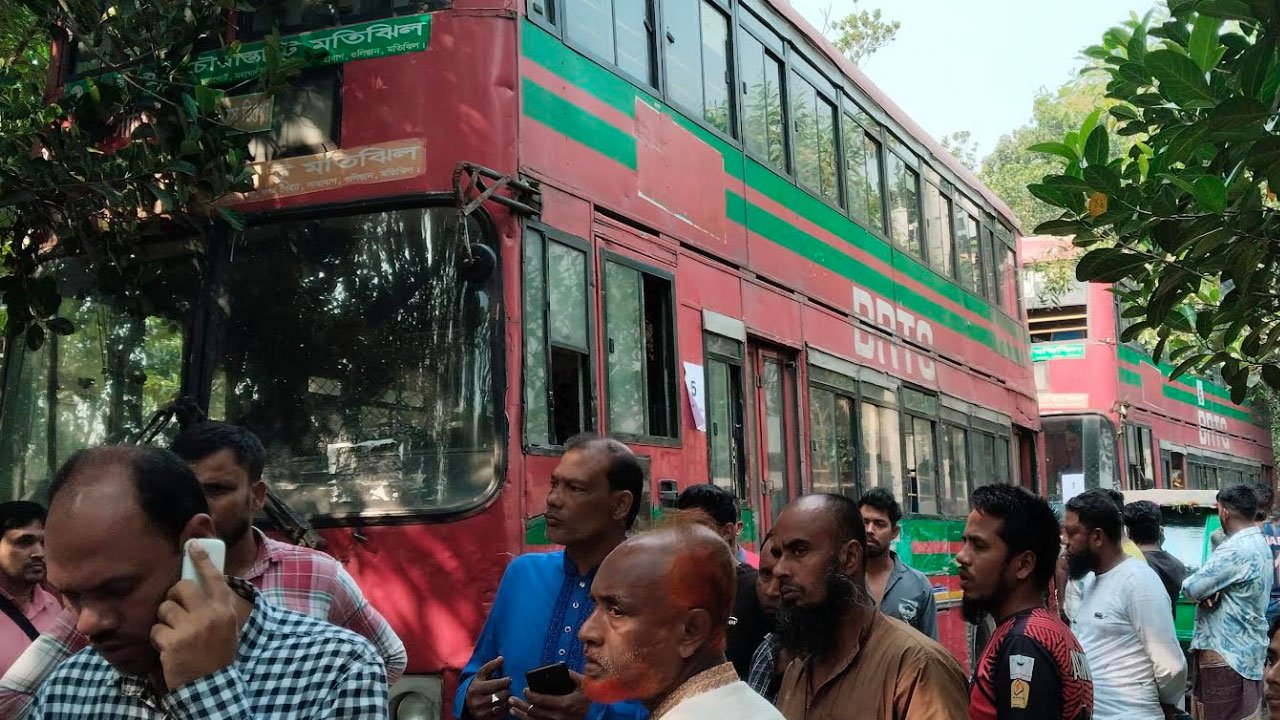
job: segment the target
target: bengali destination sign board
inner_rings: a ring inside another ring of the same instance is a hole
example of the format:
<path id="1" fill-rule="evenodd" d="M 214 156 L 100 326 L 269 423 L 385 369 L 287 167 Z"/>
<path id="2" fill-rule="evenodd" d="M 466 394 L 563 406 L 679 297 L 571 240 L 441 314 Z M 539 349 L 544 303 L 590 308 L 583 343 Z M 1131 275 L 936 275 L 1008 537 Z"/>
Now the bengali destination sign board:
<path id="1" fill-rule="evenodd" d="M 424 143 L 419 139 L 409 139 L 349 149 L 336 150 L 314 155 L 279 159 L 254 163 L 255 191 L 237 195 L 230 200 L 230 204 L 240 204 L 300 195 L 354 186 L 379 183 L 418 177 L 425 172 L 426 153 Z"/>
<path id="2" fill-rule="evenodd" d="M 386 57 L 403 53 L 426 50 L 429 42 L 431 19 L 430 13 L 386 19 L 315 31 L 281 38 L 285 59 L 293 57 L 307 48 L 324 54 L 319 60 L 320 65 L 335 65 L 357 60 Z M 224 50 L 206 52 L 197 57 L 195 63 L 197 76 L 213 85 L 232 83 L 257 76 L 266 64 L 266 44 L 262 41 L 243 45 L 235 52 Z"/>

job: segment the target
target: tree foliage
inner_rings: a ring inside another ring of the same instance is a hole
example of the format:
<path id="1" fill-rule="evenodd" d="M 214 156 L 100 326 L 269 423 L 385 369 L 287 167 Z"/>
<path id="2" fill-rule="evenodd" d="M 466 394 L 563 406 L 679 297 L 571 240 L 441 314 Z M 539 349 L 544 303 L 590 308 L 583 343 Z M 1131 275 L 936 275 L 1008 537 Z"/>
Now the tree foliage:
<path id="1" fill-rule="evenodd" d="M 1002 136 L 988 156 L 982 160 L 979 178 L 1011 207 L 1025 230 L 1058 216 L 1058 211 L 1028 191 L 1028 186 L 1037 182 L 1044 176 L 1055 172 L 1058 165 L 1053 158 L 1028 152 L 1027 148 L 1037 144 L 1061 140 L 1068 132 L 1079 128 L 1092 111 L 1105 103 L 1105 83 L 1097 74 L 1085 74 L 1064 84 L 1054 91 L 1043 90 L 1035 96 L 1030 122 Z"/>
<path id="2" fill-rule="evenodd" d="M 195 60 L 201 52 L 222 47 L 235 0 L 122 0 L 106 7 L 97 0 L 0 0 L 0 197 L 0 304 L 7 313 L 8 330 L 24 331 L 29 346 L 38 348 L 49 333 L 71 334 L 75 325 L 59 313 L 62 299 L 55 278 L 39 271 L 39 259 L 51 253 L 81 256 L 100 279 L 100 285 L 126 294 L 139 279 L 132 275 L 141 242 L 149 236 L 203 232 L 216 218 L 237 225 L 238 218 L 218 203 L 231 193 L 252 190 L 246 138 L 225 121 L 223 99 L 228 94 L 256 91 L 269 96 L 310 59 L 304 55 L 284 61 L 278 36 L 266 40 L 267 65 L 260 77 L 231 88 L 213 88 L 196 73 Z M 70 91 L 46 94 L 45 78 L 54 57 L 49 50 L 67 36 L 76 38 L 78 68 L 89 68 L 84 79 Z"/>
<path id="3" fill-rule="evenodd" d="M 861 65 L 873 55 L 893 41 L 901 27 L 901 22 L 894 20 L 885 20 L 880 9 L 868 10 L 858 8 L 859 0 L 851 0 L 853 10 L 847 14 L 833 20 L 833 6 L 829 5 L 824 14 L 824 25 L 823 34 L 830 38 L 835 46 L 854 64 Z"/>
<path id="4" fill-rule="evenodd" d="M 1175 364 L 1174 377 L 1189 371 L 1220 371 L 1237 403 L 1245 399 L 1250 386 L 1260 380 L 1280 388 L 1280 253 L 1274 188 L 1280 187 L 1280 137 L 1275 124 L 1280 101 L 1280 8 L 1266 0 L 1170 0 L 1168 20 L 1155 24 L 1143 19 L 1107 31 L 1101 43 L 1085 52 L 1102 67 L 1114 131 L 1092 114 L 1081 127 L 1031 149 L 1056 159 L 1056 167 L 1027 190 L 1062 213 L 1039 226 L 1038 231 L 1075 237 L 1076 244 L 1089 249 L 1076 268 L 1080 280 L 1116 283 L 1131 324 L 1123 333 L 1123 341 L 1152 330 L 1159 336 L 1152 354 Z M 1113 152 L 1115 135 L 1135 140 L 1124 153 Z"/>
<path id="5" fill-rule="evenodd" d="M 979 168 L 977 141 L 973 139 L 970 131 L 961 130 L 944 135 L 938 140 L 942 147 L 952 154 L 955 159 L 972 171 L 977 172 Z"/>

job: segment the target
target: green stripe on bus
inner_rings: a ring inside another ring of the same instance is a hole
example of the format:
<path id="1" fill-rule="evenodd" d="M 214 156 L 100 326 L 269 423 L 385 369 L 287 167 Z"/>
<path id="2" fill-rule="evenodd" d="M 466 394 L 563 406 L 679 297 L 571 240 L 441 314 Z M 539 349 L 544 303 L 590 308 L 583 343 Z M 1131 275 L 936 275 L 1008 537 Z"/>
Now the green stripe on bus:
<path id="1" fill-rule="evenodd" d="M 525 114 L 567 137 L 585 142 L 602 154 L 615 160 L 633 170 L 637 169 L 637 146 L 634 137 L 555 94 L 527 77 L 523 82 L 523 100 Z"/>
<path id="2" fill-rule="evenodd" d="M 953 311 L 914 293 L 907 292 L 895 284 L 889 276 L 876 270 L 753 203 L 746 201 L 746 223 L 739 222 L 752 231 L 882 296 L 895 299 L 901 305 L 919 316 L 938 323 L 989 347 L 995 347 L 996 340 L 991 330 L 971 323 Z M 731 207 L 739 199 L 731 189 L 726 199 Z"/>
<path id="3" fill-rule="evenodd" d="M 1164 363 L 1156 364 L 1147 356 L 1127 346 L 1121 345 L 1118 348 L 1118 356 L 1121 361 L 1136 365 L 1146 364 L 1157 368 L 1167 380 L 1172 373 L 1174 366 Z M 1207 380 L 1199 379 L 1204 393 L 1226 401 L 1233 406 L 1229 389 Z M 1197 391 L 1196 380 L 1194 376 L 1184 375 L 1175 380 L 1170 381 L 1184 386 L 1193 391 Z"/>
<path id="4" fill-rule="evenodd" d="M 543 67 L 630 117 L 635 115 L 635 100 L 639 90 L 633 85 L 611 72 L 603 72 L 597 63 L 575 52 L 568 50 L 560 40 L 526 20 L 523 24 L 522 41 L 525 55 L 535 59 Z"/>
<path id="5" fill-rule="evenodd" d="M 1163 388 L 1163 395 L 1167 398 L 1173 399 L 1184 403 L 1203 408 L 1250 424 L 1253 419 L 1249 413 L 1232 406 L 1208 400 L 1200 405 L 1197 394 L 1166 384 Z"/>
<path id="6" fill-rule="evenodd" d="M 995 341 L 993 328 L 985 328 L 959 316 L 955 311 L 922 298 L 931 312 L 938 307 L 951 316 L 948 327 L 996 349 L 1011 360 L 1020 357 L 1016 343 L 1025 342 L 1025 330 L 980 299 L 965 292 L 913 258 L 900 253 L 833 208 L 821 202 L 792 183 L 746 157 L 740 150 L 683 116 L 668 109 L 648 93 L 569 48 L 559 40 L 526 19 L 522 35 L 525 54 L 542 67 L 630 117 L 634 117 L 637 98 L 669 116 L 723 155 L 727 174 L 745 181 L 751 188 L 796 211 L 825 230 L 848 241 L 874 257 L 893 265 L 897 270 L 1011 335 L 1015 342 Z M 530 90 L 541 97 L 525 98 L 525 114 L 569 137 L 635 169 L 635 138 L 525 77 L 523 84 L 527 95 Z M 912 292 L 898 288 L 898 301 L 905 306 L 901 296 Z M 550 102 L 548 94 L 560 102 Z"/>
<path id="7" fill-rule="evenodd" d="M 1119 371 L 1120 382 L 1138 387 L 1142 387 L 1142 378 L 1140 374 L 1131 370 L 1121 367 Z"/>
<path id="8" fill-rule="evenodd" d="M 946 554 L 915 554 L 911 560 L 910 567 L 927 575 L 952 575 L 956 573 L 957 567 L 954 555 Z"/>

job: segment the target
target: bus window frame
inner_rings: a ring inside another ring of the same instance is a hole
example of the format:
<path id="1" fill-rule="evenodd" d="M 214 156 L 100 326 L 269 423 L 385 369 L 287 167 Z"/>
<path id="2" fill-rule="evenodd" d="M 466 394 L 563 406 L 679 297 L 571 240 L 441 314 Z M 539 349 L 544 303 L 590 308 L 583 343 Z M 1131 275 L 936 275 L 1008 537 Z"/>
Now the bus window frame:
<path id="1" fill-rule="evenodd" d="M 587 320 L 588 360 L 588 416 L 581 432 L 599 431 L 601 417 L 601 409 L 598 395 L 600 390 L 599 369 L 598 329 L 592 288 L 597 287 L 595 273 L 594 248 L 590 242 L 538 221 L 525 220 L 522 230 L 532 229 L 542 234 L 544 243 L 542 257 L 544 279 L 549 276 L 546 241 L 551 240 L 586 253 L 585 272 L 584 303 Z M 552 343 L 548 341 L 550 309 L 549 294 L 544 283 L 544 306 L 541 310 L 544 320 L 543 357 L 548 373 L 548 386 L 545 399 L 548 410 L 548 422 L 551 423 L 550 378 Z M 534 455 L 561 456 L 564 451 L 563 443 L 542 444 L 529 442 L 522 411 L 520 424 L 521 444 L 526 453 Z M 521 402 L 524 403 L 524 357 L 523 346 L 526 334 L 523 318 L 528 309 L 524 305 L 524 268 L 522 251 L 521 256 L 521 312 L 520 335 L 521 339 L 520 368 L 522 387 Z M 580 352 L 581 348 L 561 344 L 560 348 Z M 521 247 L 523 251 L 523 233 L 521 233 Z M 551 437 L 550 425 L 547 433 Z"/>
<path id="2" fill-rule="evenodd" d="M 842 185 L 843 211 L 853 223 L 892 247 L 892 239 L 888 236 L 887 183 L 886 155 L 887 147 L 884 136 L 884 130 L 859 103 L 851 98 L 847 92 L 840 92 L 841 104 L 838 110 L 840 117 L 840 131 L 838 151 L 841 166 L 840 181 Z M 860 141 L 867 135 L 880 145 L 876 160 L 878 172 L 878 192 L 881 222 L 879 227 L 870 227 L 862 222 L 854 213 L 847 186 L 847 179 L 844 169 L 846 161 L 844 151 L 849 119 L 858 131 Z"/>
<path id="3" fill-rule="evenodd" d="M 862 469 L 862 427 L 861 404 L 863 400 L 861 389 L 863 383 L 857 378 L 823 367 L 817 366 L 810 361 L 806 364 L 805 381 L 805 434 L 808 440 L 803 454 L 807 454 L 809 459 L 805 473 L 808 487 L 812 488 L 813 482 L 814 454 L 812 432 L 812 401 L 811 390 L 815 388 L 830 393 L 837 398 L 844 397 L 852 403 L 852 427 L 848 428 L 852 442 L 850 446 L 853 452 L 851 471 L 854 496 L 848 496 L 855 500 L 864 494 L 865 487 Z M 825 375 L 830 375 L 843 380 L 848 385 L 842 385 L 820 379 Z M 844 495 L 843 488 L 839 488 L 838 492 Z M 819 370 L 816 378 L 814 370 Z"/>
<path id="4" fill-rule="evenodd" d="M 746 356 L 747 343 L 738 338 L 725 335 L 704 328 L 702 332 L 703 344 L 703 367 L 708 369 L 712 361 L 738 368 L 740 385 L 739 408 L 742 419 L 742 435 L 739 452 L 736 482 L 740 480 L 746 496 L 737 498 L 746 507 L 753 507 L 752 500 L 755 493 L 752 486 L 754 471 L 752 460 L 756 451 L 752 408 L 753 404 L 748 392 L 755 389 L 749 380 Z M 724 341 L 735 343 L 738 347 L 738 358 L 714 350 L 706 340 L 709 335 Z M 709 374 L 704 371 L 703 387 L 706 406 L 710 408 L 709 395 L 710 391 Z M 712 443 L 708 435 L 707 444 L 708 481 L 711 481 L 712 457 Z"/>
<path id="5" fill-rule="evenodd" d="M 742 76 L 742 42 L 737 38 L 733 44 L 735 71 L 734 101 L 737 115 L 740 140 L 738 147 L 746 158 L 750 158 L 768 170 L 783 177 L 793 179 L 791 161 L 791 138 L 788 129 L 790 122 L 788 63 L 788 45 L 751 12 L 739 4 L 735 4 L 734 31 L 745 34 L 763 47 L 766 55 L 778 61 L 780 70 L 779 102 L 782 119 L 783 167 L 779 168 L 747 144 L 745 128 L 745 94 L 741 92 Z"/>
<path id="6" fill-rule="evenodd" d="M 745 152 L 745 144 L 736 136 L 742 133 L 727 133 L 707 121 L 702 110 L 689 108 L 671 98 L 668 92 L 669 88 L 666 57 L 667 46 L 662 43 L 667 34 L 663 5 L 666 0 L 653 0 L 654 7 L 656 51 L 659 57 L 658 76 L 658 88 L 647 88 L 672 111 L 740 151 Z M 729 88 L 730 94 L 731 130 L 741 131 L 742 96 L 738 86 L 740 79 L 740 62 L 736 32 L 737 14 L 727 0 L 696 0 L 699 4 L 699 13 L 703 3 L 712 5 L 727 19 L 727 37 L 730 47 L 726 60 L 730 77 Z M 699 26 L 698 33 L 700 61 L 703 48 L 702 34 Z M 609 68 L 618 69 L 611 63 L 605 63 Z M 700 75 L 701 82 L 705 84 L 705 76 Z M 764 163 L 766 167 L 773 169 L 768 163 Z M 623 77 L 631 77 L 622 72 Z M 787 67 L 784 63 L 784 76 Z"/>
<path id="7" fill-rule="evenodd" d="M 601 332 L 607 333 L 608 323 L 604 263 L 611 262 L 667 281 L 668 289 L 672 374 L 669 388 L 671 404 L 668 411 L 675 435 L 669 436 L 647 434 L 615 433 L 608 425 L 611 393 L 609 379 L 607 353 L 601 352 L 597 361 L 603 367 L 603 377 L 599 385 L 604 397 L 597 420 L 597 427 L 603 426 L 609 435 L 631 443 L 673 448 L 682 448 L 682 404 L 680 398 L 680 363 L 678 317 L 678 300 L 675 288 L 676 280 L 673 272 L 603 247 L 596 253 L 599 266 L 597 270 L 594 294 L 598 295 L 599 321 L 596 325 Z M 645 382 L 646 414 L 648 410 L 648 386 Z M 590 328 L 590 340 L 596 341 L 595 328 Z M 592 282 L 588 276 L 588 295 L 593 294 L 591 290 Z M 607 344 L 608 337 L 602 334 L 601 339 Z M 646 381 L 648 368 L 642 368 Z M 643 320 L 643 305 L 640 309 Z M 646 415 L 646 425 L 649 419 Z"/>
<path id="8" fill-rule="evenodd" d="M 839 88 L 815 67 L 801 54 L 798 61 L 789 63 L 788 69 L 815 91 L 820 103 L 825 100 L 832 109 L 832 136 L 835 168 L 836 197 L 834 201 L 805 181 L 801 180 L 796 156 L 797 142 L 795 135 L 796 130 L 792 113 L 788 113 L 786 132 L 791 138 L 788 147 L 795 185 L 812 197 L 843 215 L 851 217 L 847 204 L 847 194 L 843 179 L 843 156 L 842 110 Z M 797 85 L 788 79 L 784 105 L 790 110 L 794 100 L 792 93 Z"/>
<path id="9" fill-rule="evenodd" d="M 899 440 L 901 448 L 903 495 L 902 503 L 906 512 L 929 516 L 940 515 L 940 498 L 937 485 L 940 481 L 940 440 L 939 431 L 943 423 L 940 412 L 941 407 L 941 394 L 936 391 L 904 382 L 898 389 L 897 398 L 899 413 Z M 934 489 L 932 499 L 935 510 L 930 513 L 923 513 L 918 510 L 920 494 L 912 495 L 908 484 L 907 449 L 907 423 L 913 419 L 927 420 L 932 425 L 931 436 L 933 448 L 932 456 L 934 479 Z M 908 392 L 931 398 L 935 404 L 932 413 L 908 407 L 907 400 Z"/>

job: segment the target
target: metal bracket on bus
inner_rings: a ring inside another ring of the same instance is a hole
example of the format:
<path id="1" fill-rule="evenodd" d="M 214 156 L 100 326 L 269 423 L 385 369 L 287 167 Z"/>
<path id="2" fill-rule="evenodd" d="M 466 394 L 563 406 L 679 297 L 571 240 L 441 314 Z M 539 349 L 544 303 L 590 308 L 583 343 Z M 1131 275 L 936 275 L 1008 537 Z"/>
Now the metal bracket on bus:
<path id="1" fill-rule="evenodd" d="M 486 202 L 491 200 L 524 215 L 539 215 L 543 207 L 539 181 L 505 175 L 486 167 L 471 162 L 459 162 L 456 167 L 453 176 L 453 185 L 459 213 L 467 217 Z"/>

